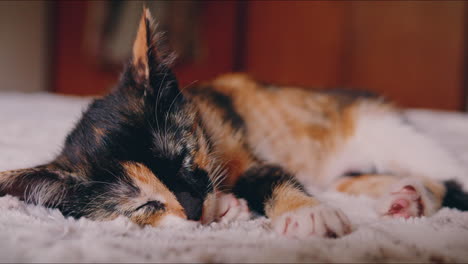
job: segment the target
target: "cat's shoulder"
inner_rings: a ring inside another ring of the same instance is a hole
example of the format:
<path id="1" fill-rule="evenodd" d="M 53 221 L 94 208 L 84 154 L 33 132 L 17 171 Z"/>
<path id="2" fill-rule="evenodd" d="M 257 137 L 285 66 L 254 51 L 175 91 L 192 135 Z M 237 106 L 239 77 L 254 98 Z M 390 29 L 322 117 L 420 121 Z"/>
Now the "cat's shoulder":
<path id="1" fill-rule="evenodd" d="M 253 77 L 246 73 L 237 73 L 233 72 L 231 73 L 226 73 L 218 76 L 211 81 L 211 83 L 214 87 L 221 88 L 237 88 L 244 87 L 257 86 L 261 84 L 253 78 Z"/>

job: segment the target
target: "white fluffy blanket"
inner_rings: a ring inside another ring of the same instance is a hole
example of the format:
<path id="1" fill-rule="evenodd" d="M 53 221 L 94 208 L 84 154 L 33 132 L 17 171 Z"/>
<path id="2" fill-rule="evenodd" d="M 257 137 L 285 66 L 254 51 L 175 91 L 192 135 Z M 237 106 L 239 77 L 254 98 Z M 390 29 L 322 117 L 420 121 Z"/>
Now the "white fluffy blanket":
<path id="1" fill-rule="evenodd" d="M 259 218 L 246 222 L 236 222 L 228 225 L 214 224 L 203 226 L 176 228 L 141 228 L 122 218 L 109 222 L 95 222 L 85 219 L 64 218 L 59 211 L 25 204 L 10 196 L 0 198 L 0 262 L 7 262 L 396 262 L 468 262 L 468 214 L 445 208 L 432 217 L 406 220 L 378 220 L 370 207 L 373 202 L 364 197 L 349 197 L 336 193 L 328 193 L 327 199 L 346 212 L 355 225 L 357 230 L 349 235 L 339 239 L 312 238 L 305 240 L 288 239 L 274 234 L 268 229 L 268 220 Z M 36 165 L 51 160 L 59 151 L 66 133 L 70 130 L 89 100 L 85 98 L 76 98 L 45 94 L 24 95 L 18 94 L 0 94 L 0 170 L 13 169 Z M 468 117 L 462 114 L 422 111 L 408 111 L 408 117 L 416 124 L 450 148 L 464 163 L 468 165 Z"/>

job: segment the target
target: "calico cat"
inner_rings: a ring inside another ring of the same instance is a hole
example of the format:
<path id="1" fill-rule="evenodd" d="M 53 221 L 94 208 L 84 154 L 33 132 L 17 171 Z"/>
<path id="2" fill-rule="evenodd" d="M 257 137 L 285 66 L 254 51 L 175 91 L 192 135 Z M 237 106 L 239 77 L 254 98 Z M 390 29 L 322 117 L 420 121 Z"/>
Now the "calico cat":
<path id="1" fill-rule="evenodd" d="M 430 216 L 443 205 L 468 210 L 468 200 L 457 180 L 467 174 L 461 165 L 437 144 L 411 127 L 397 108 L 379 97 L 370 94 L 338 91 L 314 91 L 297 88 L 262 84 L 243 74 L 227 74 L 212 81 L 181 90 L 170 66 L 175 57 L 168 51 L 160 33 L 155 32 L 150 13 L 144 10 L 133 47 L 133 55 L 116 87 L 107 96 L 93 101 L 66 140 L 63 150 L 57 158 L 48 164 L 33 168 L 0 173 L 0 195 L 14 195 L 25 201 L 58 209 L 67 216 L 104 220 L 125 216 L 138 224 L 158 226 L 197 220 L 203 223 L 250 218 L 250 209 L 267 216 L 276 232 L 293 237 L 317 236 L 338 237 L 349 233 L 354 229 L 345 214 L 316 198 L 320 191 L 332 189 L 352 195 L 368 195 L 378 200 L 376 209 L 381 217 L 411 217 Z"/>

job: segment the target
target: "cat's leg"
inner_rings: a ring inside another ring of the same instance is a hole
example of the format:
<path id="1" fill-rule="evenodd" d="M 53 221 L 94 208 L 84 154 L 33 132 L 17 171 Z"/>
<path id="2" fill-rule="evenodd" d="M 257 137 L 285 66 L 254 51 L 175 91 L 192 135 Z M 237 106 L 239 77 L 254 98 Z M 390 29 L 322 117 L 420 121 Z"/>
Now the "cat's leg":
<path id="1" fill-rule="evenodd" d="M 468 176 L 468 172 L 456 158 L 434 140 L 423 134 L 407 123 L 399 112 L 383 110 L 377 106 L 370 104 L 361 104 L 357 111 L 356 120 L 356 130 L 354 136 L 350 139 L 351 153 L 360 157 L 360 159 L 371 163 L 376 169 L 378 173 L 389 173 L 397 175 L 415 175 L 422 176 L 442 181 L 447 180 L 457 180 L 461 183 Z"/>
<path id="2" fill-rule="evenodd" d="M 376 205 L 376 209 L 379 215 L 383 217 L 400 217 L 407 218 L 412 217 L 429 216 L 433 214 L 441 207 L 446 190 L 444 185 L 434 180 L 425 178 L 407 177 L 401 177 L 390 175 L 362 175 L 353 177 L 346 177 L 339 179 L 334 186 L 336 190 L 349 194 L 356 195 L 366 195 L 377 199 Z"/>
<path id="3" fill-rule="evenodd" d="M 271 219 L 272 227 L 277 233 L 283 234 L 289 237 L 296 237 L 301 238 L 309 236 L 334 237 L 339 237 L 351 232 L 351 225 L 347 217 L 339 210 L 321 203 L 321 202 L 307 193 L 302 185 L 291 175 L 284 171 L 281 167 L 269 165 L 259 165 L 251 168 L 240 178 L 234 189 L 235 194 L 247 200 L 250 208 L 266 216 Z"/>

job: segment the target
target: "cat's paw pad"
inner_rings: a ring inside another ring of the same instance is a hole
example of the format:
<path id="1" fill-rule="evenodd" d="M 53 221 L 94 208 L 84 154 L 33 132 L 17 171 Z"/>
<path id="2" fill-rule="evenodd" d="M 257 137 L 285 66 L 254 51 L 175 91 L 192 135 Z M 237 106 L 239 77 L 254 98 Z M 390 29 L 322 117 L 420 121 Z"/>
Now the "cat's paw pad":
<path id="1" fill-rule="evenodd" d="M 215 221 L 222 223 L 227 223 L 231 222 L 235 220 L 246 220 L 250 219 L 251 215 L 250 211 L 247 204 L 246 200 L 235 197 L 233 194 L 219 194 L 217 198 L 217 206 L 215 216 Z"/>
<path id="2" fill-rule="evenodd" d="M 424 215 L 424 203 L 418 188 L 412 185 L 403 185 L 399 190 L 393 191 L 386 195 L 379 201 L 380 213 L 383 217 L 401 218 L 420 217 Z"/>
<path id="3" fill-rule="evenodd" d="M 340 210 L 323 205 L 318 205 L 313 207 L 305 207 L 285 213 L 272 220 L 272 228 L 278 233 L 293 238 L 304 238 L 312 236 L 322 237 L 335 238 L 351 233 L 352 229 L 351 223 L 344 213 Z"/>

